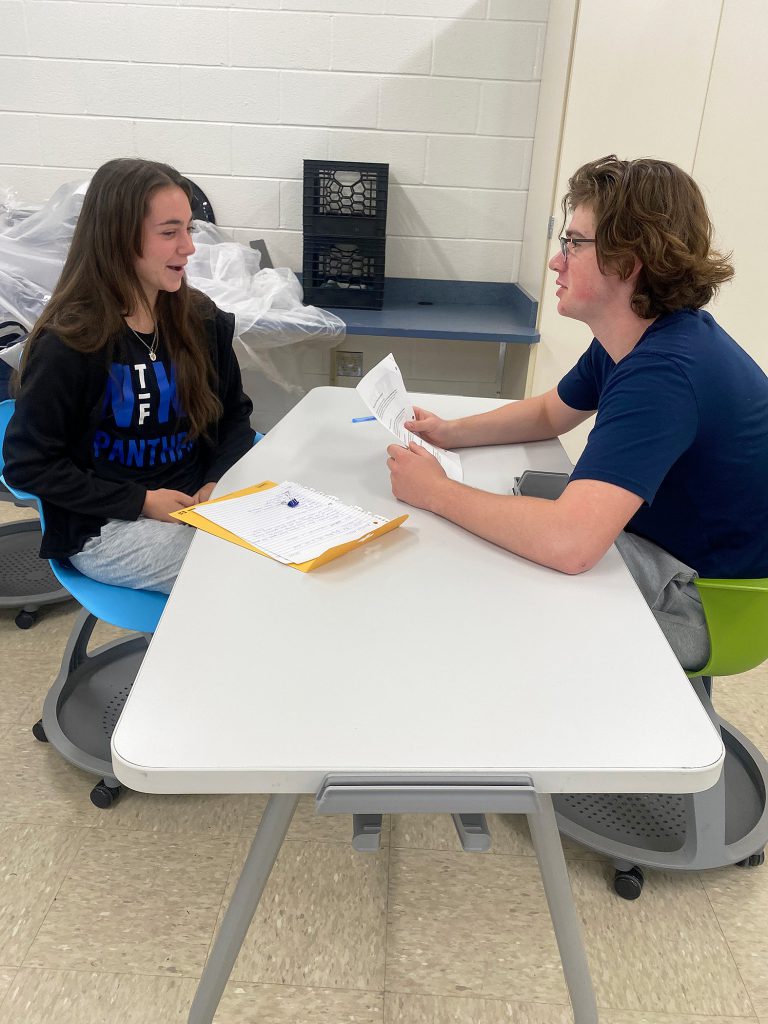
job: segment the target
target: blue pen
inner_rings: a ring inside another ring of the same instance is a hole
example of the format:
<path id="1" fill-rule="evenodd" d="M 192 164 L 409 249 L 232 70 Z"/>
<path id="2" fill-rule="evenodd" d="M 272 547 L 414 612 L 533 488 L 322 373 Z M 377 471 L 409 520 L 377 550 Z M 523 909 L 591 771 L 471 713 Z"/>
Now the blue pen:
<path id="1" fill-rule="evenodd" d="M 351 423 L 358 423 L 372 421 L 376 420 L 376 416 L 366 416 L 364 417 L 360 417 L 352 418 Z"/>

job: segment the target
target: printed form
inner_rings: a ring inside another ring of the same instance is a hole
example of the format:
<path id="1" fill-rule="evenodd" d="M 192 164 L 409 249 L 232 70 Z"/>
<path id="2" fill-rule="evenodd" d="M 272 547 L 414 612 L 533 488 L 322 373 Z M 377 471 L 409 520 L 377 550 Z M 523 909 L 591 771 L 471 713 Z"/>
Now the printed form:
<path id="1" fill-rule="evenodd" d="M 414 418 L 414 412 L 409 400 L 401 373 L 393 355 L 389 354 L 363 377 L 357 385 L 356 390 L 381 424 L 393 434 L 403 447 L 407 447 L 411 441 L 424 448 L 437 459 L 449 478 L 459 482 L 464 481 L 460 458 L 457 454 L 430 444 L 404 427 L 405 422 Z"/>
<path id="2" fill-rule="evenodd" d="M 290 481 L 286 481 L 268 489 L 218 502 L 196 506 L 195 512 L 257 548 L 274 559 L 285 564 L 306 562 L 337 546 L 359 539 L 387 522 L 386 518 L 373 515 L 358 507 L 345 505 L 334 497 Z"/>

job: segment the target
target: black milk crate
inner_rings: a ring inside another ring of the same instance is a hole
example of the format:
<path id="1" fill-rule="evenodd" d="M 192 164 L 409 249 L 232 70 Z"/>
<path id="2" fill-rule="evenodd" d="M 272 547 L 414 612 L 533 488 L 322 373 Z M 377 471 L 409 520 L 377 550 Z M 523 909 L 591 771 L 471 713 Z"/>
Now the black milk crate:
<path id="1" fill-rule="evenodd" d="M 341 161 L 304 160 L 303 211 L 304 235 L 310 235 L 381 238 L 385 237 L 389 170 L 388 164 Z"/>
<path id="2" fill-rule="evenodd" d="M 384 288 L 385 240 L 368 238 L 304 237 L 303 278 L 304 302 L 321 306 L 378 309 L 382 308 Z"/>

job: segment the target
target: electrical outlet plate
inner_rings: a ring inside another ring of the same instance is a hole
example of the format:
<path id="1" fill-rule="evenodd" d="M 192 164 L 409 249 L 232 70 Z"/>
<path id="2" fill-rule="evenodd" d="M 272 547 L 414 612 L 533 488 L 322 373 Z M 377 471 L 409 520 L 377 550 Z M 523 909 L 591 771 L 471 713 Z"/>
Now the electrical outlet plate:
<path id="1" fill-rule="evenodd" d="M 337 350 L 335 353 L 335 360 L 336 376 L 341 377 L 362 378 L 363 374 L 363 352 L 356 352 Z"/>

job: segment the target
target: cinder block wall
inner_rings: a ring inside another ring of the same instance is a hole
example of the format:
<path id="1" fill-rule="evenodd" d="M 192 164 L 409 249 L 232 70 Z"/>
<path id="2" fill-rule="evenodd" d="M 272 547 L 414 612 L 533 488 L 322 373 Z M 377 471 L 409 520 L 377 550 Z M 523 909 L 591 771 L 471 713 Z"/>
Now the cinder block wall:
<path id="1" fill-rule="evenodd" d="M 276 264 L 301 267 L 301 175 L 303 158 L 361 159 L 391 163 L 391 195 L 387 264 L 388 276 L 501 281 L 517 281 L 548 5 L 548 0 L 144 0 L 140 3 L 52 0 L 0 0 L 0 193 L 11 187 L 21 203 L 43 201 L 63 182 L 86 178 L 101 162 L 116 156 L 135 155 L 169 161 L 198 183 L 212 200 L 218 222 L 238 240 L 265 237 Z"/>

